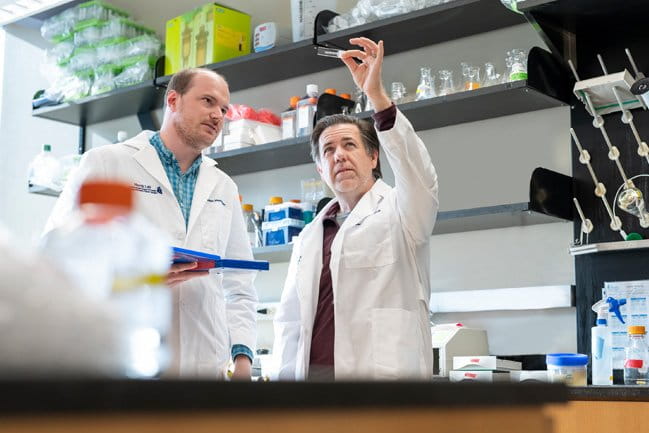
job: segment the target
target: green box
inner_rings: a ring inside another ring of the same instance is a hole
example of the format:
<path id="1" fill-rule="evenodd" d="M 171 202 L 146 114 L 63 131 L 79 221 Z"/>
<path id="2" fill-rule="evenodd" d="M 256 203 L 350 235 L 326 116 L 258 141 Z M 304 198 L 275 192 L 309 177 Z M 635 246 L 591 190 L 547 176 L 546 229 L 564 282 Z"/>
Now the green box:
<path id="1" fill-rule="evenodd" d="M 209 3 L 168 21 L 166 25 L 165 74 L 168 75 L 189 67 L 201 66 L 226 60 L 235 57 L 250 54 L 251 17 L 247 14 L 215 3 Z"/>

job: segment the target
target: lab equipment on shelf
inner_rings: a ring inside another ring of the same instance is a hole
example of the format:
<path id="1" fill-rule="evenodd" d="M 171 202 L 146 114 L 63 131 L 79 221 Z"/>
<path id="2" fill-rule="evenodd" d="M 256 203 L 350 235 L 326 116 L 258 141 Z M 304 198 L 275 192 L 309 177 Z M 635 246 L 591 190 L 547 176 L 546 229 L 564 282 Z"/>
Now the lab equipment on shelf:
<path id="1" fill-rule="evenodd" d="M 47 51 L 45 62 L 41 68 L 42 75 L 48 80 L 49 84 L 42 97 L 34 102 L 35 106 L 51 105 L 65 101 L 73 101 L 87 96 L 100 94 L 122 87 L 130 86 L 153 78 L 155 64 L 162 52 L 162 45 L 154 31 L 129 19 L 128 13 L 107 3 L 99 1 L 89 1 L 70 8 L 46 20 L 41 27 L 42 36 L 55 45 Z"/>
<path id="2" fill-rule="evenodd" d="M 546 355 L 546 363 L 550 382 L 557 382 L 564 383 L 569 386 L 587 386 L 587 372 L 588 356 L 583 354 L 567 353 L 554 353 Z"/>
<path id="3" fill-rule="evenodd" d="M 308 136 L 312 132 L 314 124 L 315 114 L 317 109 L 318 95 L 319 92 L 317 84 L 308 84 L 306 87 L 306 96 L 301 99 L 297 104 L 297 114 L 296 135 L 297 137 Z"/>
<path id="4" fill-rule="evenodd" d="M 596 326 L 591 328 L 591 351 L 592 385 L 613 385 L 613 379 L 612 356 L 611 333 L 608 324 L 608 314 L 610 306 L 608 301 L 603 299 L 593 305 L 592 309 L 597 315 Z"/>
<path id="5" fill-rule="evenodd" d="M 56 191 L 61 191 L 61 179 L 62 169 L 61 164 L 57 158 L 51 154 L 51 144 L 44 144 L 41 152 L 37 154 L 30 164 L 28 171 L 28 186 L 41 186 Z"/>

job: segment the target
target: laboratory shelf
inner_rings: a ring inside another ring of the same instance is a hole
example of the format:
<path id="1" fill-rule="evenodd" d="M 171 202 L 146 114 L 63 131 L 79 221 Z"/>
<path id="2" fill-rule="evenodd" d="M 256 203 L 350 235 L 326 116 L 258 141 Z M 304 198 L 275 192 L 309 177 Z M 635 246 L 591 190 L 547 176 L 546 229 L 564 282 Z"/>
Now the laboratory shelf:
<path id="1" fill-rule="evenodd" d="M 348 47 L 348 39 L 356 35 L 385 40 L 387 54 L 394 54 L 454 39 L 524 23 L 523 17 L 509 11 L 497 0 L 456 0 L 451 2 L 329 34 L 319 37 L 319 43 Z M 235 91 L 343 66 L 339 60 L 317 56 L 311 39 L 276 47 L 268 51 L 246 55 L 206 66 L 218 71 L 228 79 L 230 90 Z M 164 87 L 172 76 L 162 76 L 153 81 L 72 102 L 33 110 L 34 116 L 77 125 L 85 125 L 154 110 L 163 106 Z"/>
<path id="2" fill-rule="evenodd" d="M 400 109 L 408 118 L 416 130 L 424 130 L 488 119 L 568 105 L 565 102 L 547 95 L 533 87 L 526 80 L 506 83 L 429 99 L 421 101 L 416 101 L 399 105 Z"/>
<path id="3" fill-rule="evenodd" d="M 524 17 L 508 10 L 497 0 L 455 0 L 451 2 L 431 7 L 324 35 L 318 37 L 318 43 L 350 48 L 349 38 L 361 36 L 384 41 L 387 55 L 398 53 L 476 34 L 525 23 Z M 252 54 L 209 65 L 207 67 L 218 71 L 227 78 L 232 91 L 257 86 L 343 66 L 339 60 L 316 55 L 311 39 L 277 47 L 265 52 Z M 157 84 L 166 84 L 170 79 L 170 75 L 157 79 Z"/>
<path id="4" fill-rule="evenodd" d="M 526 81 L 517 81 L 464 92 L 401 104 L 399 108 L 411 122 L 416 130 L 424 130 L 520 113 L 567 105 L 562 101 L 547 95 L 537 90 Z M 212 154 L 208 155 L 218 161 L 219 167 L 231 176 L 236 175 L 297 165 L 311 163 L 309 142 L 307 137 L 301 137 Z M 365 112 L 358 115 L 363 118 L 370 118 L 371 112 Z"/>
<path id="5" fill-rule="evenodd" d="M 624 241 L 604 242 L 580 245 L 575 245 L 570 247 L 570 254 L 574 256 L 587 254 L 600 253 L 645 249 L 649 248 L 649 239 L 642 239 L 644 240 Z"/>
<path id="6" fill-rule="evenodd" d="M 47 187 L 42 186 L 38 185 L 30 185 L 32 184 L 28 185 L 28 192 L 34 194 L 44 195 L 57 197 L 62 193 L 59 191 L 53 190 Z"/>
<path id="7" fill-rule="evenodd" d="M 636 1 L 627 9 L 620 6 L 620 2 L 616 0 L 526 0 L 517 4 L 519 12 L 528 13 L 533 13 L 544 18 L 552 18 L 557 24 L 561 24 L 562 28 L 576 30 L 581 21 L 590 23 L 597 20 L 605 21 L 609 22 L 624 17 L 624 22 L 639 15 L 644 17 L 643 13 L 649 11 L 649 3 L 642 1 Z"/>
<path id="8" fill-rule="evenodd" d="M 433 231 L 433 235 L 492 229 L 540 224 L 561 222 L 566 220 L 534 211 L 528 202 L 516 203 L 439 212 Z M 256 260 L 267 260 L 272 263 L 288 262 L 292 251 L 292 244 L 277 246 L 264 247 L 252 249 Z"/>
<path id="9" fill-rule="evenodd" d="M 547 215 L 533 210 L 529 203 L 525 202 L 507 204 L 439 212 L 435 226 L 433 230 L 433 235 L 502 228 L 517 226 L 524 226 L 540 224 L 561 222 L 566 220 L 556 217 Z"/>
<path id="10" fill-rule="evenodd" d="M 81 126 L 102 122 L 140 113 L 148 113 L 163 106 L 165 90 L 153 86 L 151 82 L 145 82 L 136 85 L 118 89 L 103 94 L 91 96 L 75 101 L 52 106 L 41 107 L 32 111 L 33 116 Z"/>
<path id="11" fill-rule="evenodd" d="M 292 244 L 285 244 L 283 245 L 278 245 L 253 248 L 253 253 L 255 260 L 264 260 L 268 261 L 272 263 L 285 262 L 289 262 L 292 251 Z"/>

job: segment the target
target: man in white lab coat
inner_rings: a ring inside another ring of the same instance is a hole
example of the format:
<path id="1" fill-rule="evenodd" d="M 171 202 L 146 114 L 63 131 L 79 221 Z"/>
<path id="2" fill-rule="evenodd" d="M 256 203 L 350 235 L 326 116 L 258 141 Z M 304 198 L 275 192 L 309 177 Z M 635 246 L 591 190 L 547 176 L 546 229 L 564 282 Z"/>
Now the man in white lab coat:
<path id="1" fill-rule="evenodd" d="M 112 178 L 128 182 L 136 192 L 136 209 L 172 237 L 175 246 L 198 250 L 230 258 L 250 260 L 252 256 L 236 187 L 231 178 L 217 168 L 215 161 L 202 155 L 201 151 L 213 143 L 221 130 L 230 99 L 228 85 L 223 77 L 211 70 L 196 68 L 175 73 L 168 85 L 163 123 L 159 132 L 145 131 L 122 143 L 98 147 L 85 153 L 77 174 L 62 193 L 46 226 L 46 232 L 62 224 L 74 209 L 79 185 L 87 178 Z M 173 265 L 168 280 L 174 298 L 174 315 L 170 336 L 172 359 L 167 375 L 194 376 L 222 378 L 231 356 L 234 361 L 234 378 L 249 379 L 256 338 L 255 310 L 257 297 L 253 284 L 255 274 L 251 272 L 235 272 L 220 274 L 192 270 L 197 263 Z"/>
<path id="2" fill-rule="evenodd" d="M 384 50 L 382 41 L 377 43 L 365 38 L 354 38 L 349 41 L 364 49 L 344 51 L 342 59 L 351 72 L 355 82 L 369 98 L 375 111 L 375 125 L 343 115 L 336 115 L 320 120 L 311 137 L 312 153 L 318 172 L 336 196 L 303 231 L 295 243 L 279 308 L 275 320 L 274 354 L 278 370 L 278 378 L 283 380 L 428 379 L 432 376 L 432 351 L 428 309 L 430 293 L 429 273 L 430 239 L 438 208 L 438 191 L 437 176 L 428 152 L 408 121 L 391 102 L 381 82 L 381 72 Z M 380 179 L 379 142 L 395 174 L 395 187 L 390 187 Z"/>

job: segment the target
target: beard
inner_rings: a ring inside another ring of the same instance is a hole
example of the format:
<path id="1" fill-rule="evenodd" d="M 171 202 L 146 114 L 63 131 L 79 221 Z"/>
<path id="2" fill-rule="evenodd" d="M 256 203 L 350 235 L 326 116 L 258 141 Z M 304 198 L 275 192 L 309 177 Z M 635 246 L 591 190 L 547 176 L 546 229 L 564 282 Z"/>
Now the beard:
<path id="1" fill-rule="evenodd" d="M 185 120 L 176 118 L 173 122 L 174 129 L 175 129 L 179 137 L 189 146 L 194 150 L 201 151 L 206 148 L 212 145 L 214 140 L 209 140 L 200 135 L 199 130 L 193 130 L 187 127 L 187 122 L 183 121 Z"/>

